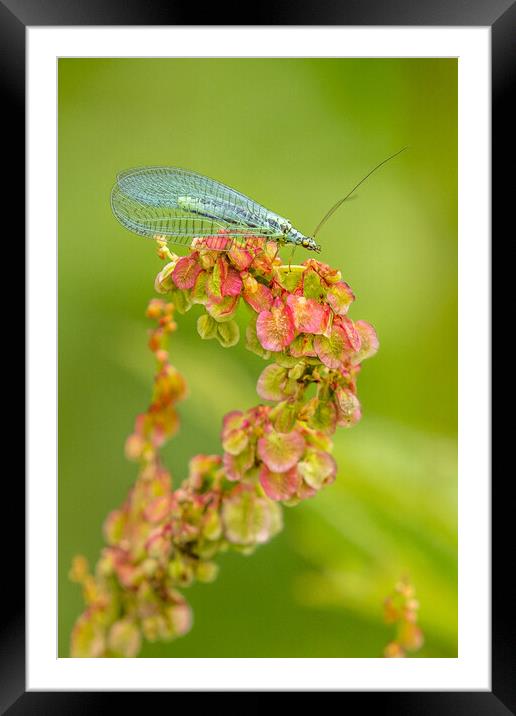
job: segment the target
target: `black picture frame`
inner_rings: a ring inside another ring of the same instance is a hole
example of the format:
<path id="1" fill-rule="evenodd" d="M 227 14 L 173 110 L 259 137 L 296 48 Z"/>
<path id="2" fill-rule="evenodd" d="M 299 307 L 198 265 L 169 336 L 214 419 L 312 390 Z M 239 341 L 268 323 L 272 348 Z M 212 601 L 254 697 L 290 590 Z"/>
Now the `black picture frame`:
<path id="1" fill-rule="evenodd" d="M 252 8 L 254 15 L 244 15 L 242 6 L 204 6 L 201 14 L 204 25 L 315 25 L 490 26 L 492 33 L 492 231 L 501 235 L 502 226 L 512 227 L 507 218 L 515 199 L 509 197 L 514 182 L 503 181 L 502 168 L 513 164 L 514 148 L 509 87 L 515 76 L 516 1 L 508 0 L 380 0 L 310 2 L 299 0 L 295 2 L 262 2 Z M 20 218 L 25 215 L 23 192 L 25 177 L 25 45 L 27 26 L 96 25 L 181 25 L 198 24 L 199 10 L 198 6 L 163 0 L 0 0 L 0 85 L 3 102 L 4 150 L 9 146 L 16 147 L 16 156 L 9 160 L 8 215 L 4 219 L 4 236 L 9 236 L 16 251 L 20 245 Z M 508 513 L 513 504 L 509 496 L 512 480 L 499 476 L 493 484 L 492 553 L 492 690 L 464 692 L 342 692 L 346 708 L 352 699 L 367 699 L 367 705 L 386 713 L 409 714 L 487 714 L 494 716 L 516 712 L 516 632 L 514 616 L 516 591 L 510 580 L 510 546 L 514 544 L 512 522 Z M 119 706 L 123 693 L 25 691 L 25 589 L 23 525 L 25 521 L 25 489 L 20 475 L 10 476 L 8 491 L 8 507 L 4 506 L 2 621 L 0 636 L 0 711 L 11 714 L 47 714 L 103 713 Z M 16 311 L 8 312 L 13 326 L 19 323 L 19 297 Z M 130 693 L 131 702 L 142 699 L 142 693 Z M 12 260 L 19 266 L 19 254 Z M 5 520 L 7 512 L 15 519 Z M 5 227 L 9 219 L 14 225 Z M 22 405 L 19 395 L 15 402 Z"/>

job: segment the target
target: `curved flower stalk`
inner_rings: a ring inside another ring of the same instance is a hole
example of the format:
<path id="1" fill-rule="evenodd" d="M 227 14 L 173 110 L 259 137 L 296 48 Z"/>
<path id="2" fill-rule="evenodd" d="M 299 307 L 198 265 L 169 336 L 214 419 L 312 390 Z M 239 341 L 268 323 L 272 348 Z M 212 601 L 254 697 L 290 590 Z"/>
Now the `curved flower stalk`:
<path id="1" fill-rule="evenodd" d="M 338 271 L 312 259 L 299 266 L 282 266 L 274 244 L 250 237 L 244 247 L 234 247 L 223 253 L 210 249 L 210 238 L 196 241 L 187 257 L 177 257 L 158 239 L 158 255 L 168 262 L 156 277 L 155 289 L 172 300 L 153 299 L 146 314 L 157 323 L 148 342 L 157 362 L 152 403 L 138 418 L 126 445 L 127 458 L 139 462 L 139 475 L 123 506 L 109 515 L 104 526 L 106 544 L 92 575 L 84 558 L 76 557 L 69 576 L 82 585 L 86 608 L 74 626 L 71 642 L 72 657 L 136 656 L 143 640 L 169 640 L 187 633 L 193 620 L 190 609 L 180 590 L 195 580 L 209 582 L 217 576 L 216 555 L 231 548 L 247 555 L 282 529 L 281 504 L 292 505 L 312 496 L 335 480 L 337 467 L 332 455 L 332 435 L 337 427 L 350 427 L 361 417 L 355 384 L 362 360 L 374 354 L 379 346 L 373 327 L 363 321 L 353 322 L 346 314 L 355 296 Z M 184 313 L 197 303 L 205 308 L 196 325 L 202 339 L 217 339 L 224 348 L 235 345 L 241 336 L 234 317 L 241 302 L 252 310 L 246 333 L 246 347 L 269 362 L 258 379 L 257 393 L 267 403 L 225 415 L 222 427 L 222 455 L 197 455 L 191 459 L 188 476 L 176 490 L 158 454 L 163 444 L 178 431 L 179 423 L 175 405 L 186 396 L 186 382 L 170 362 L 165 342 L 176 327 L 174 312 Z"/>

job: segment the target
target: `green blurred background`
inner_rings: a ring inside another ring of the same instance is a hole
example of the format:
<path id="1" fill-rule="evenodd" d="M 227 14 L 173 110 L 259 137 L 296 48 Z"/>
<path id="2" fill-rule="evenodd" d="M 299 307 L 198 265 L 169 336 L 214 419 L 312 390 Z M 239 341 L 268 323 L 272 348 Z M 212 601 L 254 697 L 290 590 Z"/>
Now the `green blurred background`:
<path id="1" fill-rule="evenodd" d="M 320 232 L 321 260 L 339 268 L 358 296 L 349 315 L 372 322 L 382 344 L 378 355 L 365 363 L 358 383 L 364 418 L 355 428 L 335 435 L 338 481 L 315 498 L 285 512 L 285 531 L 251 556 L 222 555 L 217 582 L 184 590 L 194 609 L 194 628 L 187 636 L 169 644 L 146 644 L 142 657 L 377 657 L 394 633 L 382 620 L 382 601 L 402 575 L 409 575 L 416 588 L 426 642 L 418 657 L 454 657 L 457 650 L 457 61 L 446 59 L 60 59 L 58 68 L 59 90 L 59 656 L 67 656 L 70 630 L 82 607 L 80 589 L 66 577 L 73 554 L 82 552 L 94 564 L 102 546 L 101 525 L 107 513 L 124 500 L 137 468 L 124 459 L 123 446 L 137 413 L 148 405 L 154 366 L 146 345 L 145 311 L 160 266 L 153 243 L 124 230 L 112 216 L 108 196 L 117 171 L 134 166 L 162 164 L 186 167 L 223 181 L 290 219 L 297 228 L 310 234 L 325 211 L 377 163 L 406 144 L 411 148 L 368 180 Z M 193 308 L 173 338 L 172 359 L 189 381 L 191 396 L 180 407 L 183 431 L 164 451 L 177 485 L 184 476 L 189 456 L 199 452 L 219 452 L 219 427 L 224 412 L 256 405 L 255 383 L 263 363 L 241 345 L 226 351 L 215 342 L 201 342 L 194 329 L 199 307 Z"/>

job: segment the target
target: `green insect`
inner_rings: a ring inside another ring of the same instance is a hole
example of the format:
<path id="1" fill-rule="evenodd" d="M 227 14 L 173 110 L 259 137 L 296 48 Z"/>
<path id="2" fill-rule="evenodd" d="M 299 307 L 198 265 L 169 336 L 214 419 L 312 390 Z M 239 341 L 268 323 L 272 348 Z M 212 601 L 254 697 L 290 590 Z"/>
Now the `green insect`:
<path id="1" fill-rule="evenodd" d="M 127 170 L 119 173 L 111 195 L 111 204 L 115 217 L 130 231 L 148 237 L 164 237 L 172 243 L 187 246 L 206 239 L 211 250 L 227 251 L 235 244 L 244 246 L 250 236 L 259 237 L 282 245 L 299 246 L 318 253 L 322 250 L 314 238 L 328 219 L 374 171 L 404 150 L 402 149 L 376 166 L 342 199 L 337 202 L 324 216 L 311 236 L 307 236 L 295 228 L 290 221 L 239 192 L 217 181 L 188 170 L 172 167 L 146 167 Z"/>

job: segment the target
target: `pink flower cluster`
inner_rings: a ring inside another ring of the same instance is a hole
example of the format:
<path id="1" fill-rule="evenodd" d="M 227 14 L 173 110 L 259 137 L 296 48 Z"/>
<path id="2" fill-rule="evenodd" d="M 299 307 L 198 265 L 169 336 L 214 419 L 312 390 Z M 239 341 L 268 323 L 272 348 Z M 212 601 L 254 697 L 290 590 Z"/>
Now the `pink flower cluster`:
<path id="1" fill-rule="evenodd" d="M 336 474 L 336 463 L 330 454 L 331 440 L 321 431 L 312 429 L 300 421 L 288 432 L 282 432 L 275 427 L 272 408 L 261 406 L 242 413 L 236 411 L 225 415 L 221 442 L 225 451 L 223 461 L 227 479 L 232 481 L 258 483 L 268 498 L 291 505 L 314 495 L 320 488 L 334 481 Z"/>
<path id="2" fill-rule="evenodd" d="M 203 305 L 206 312 L 198 319 L 198 329 L 202 338 L 218 338 L 223 346 L 232 345 L 239 339 L 239 327 L 234 319 L 240 300 L 251 309 L 252 316 L 246 331 L 247 348 L 266 359 L 275 360 L 262 371 L 256 390 L 263 400 L 277 403 L 274 407 L 260 406 L 245 413 L 231 413 L 225 418 L 223 431 L 224 463 L 228 479 L 241 481 L 258 479 L 267 497 L 292 504 L 311 495 L 335 479 L 336 465 L 330 454 L 331 442 L 328 437 L 339 426 L 350 426 L 360 418 L 360 406 L 356 393 L 356 381 L 361 361 L 376 352 L 378 343 L 374 329 L 364 321 L 353 322 L 346 314 L 355 297 L 348 284 L 341 280 L 340 272 L 311 258 L 300 266 L 282 266 L 274 243 L 263 244 L 262 240 L 250 238 L 224 253 L 210 249 L 209 238 L 183 258 L 167 254 L 171 260 L 160 273 L 156 281 L 157 290 L 169 294 L 186 311 L 195 304 Z M 306 400 L 307 389 L 315 383 L 315 397 Z"/>
<path id="3" fill-rule="evenodd" d="M 196 241 L 189 255 L 181 258 L 170 253 L 163 242 L 158 242 L 158 254 L 169 261 L 156 278 L 156 289 L 172 298 L 172 304 L 158 298 L 150 302 L 147 315 L 157 323 L 148 341 L 157 363 L 152 402 L 147 410 L 136 418 L 134 431 L 125 444 L 127 457 L 140 463 L 139 477 L 123 505 L 108 516 L 105 525 L 106 545 L 92 575 L 83 557 L 75 559 L 70 577 L 82 585 L 86 608 L 75 624 L 71 642 L 71 656 L 136 656 L 143 640 L 170 640 L 187 632 L 191 624 L 190 608 L 179 590 L 195 580 L 211 581 L 217 574 L 216 554 L 231 548 L 247 554 L 282 529 L 281 503 L 293 505 L 335 481 L 337 467 L 332 455 L 331 435 L 338 426 L 350 426 L 360 418 L 360 406 L 356 393 L 356 380 L 362 360 L 377 351 L 378 343 L 374 330 L 367 322 L 351 320 L 346 313 L 355 296 L 336 270 L 311 258 L 300 266 L 281 266 L 276 245 L 251 237 L 237 246 L 228 244 L 224 253 L 213 248 L 230 239 L 220 236 Z M 184 379 L 170 363 L 165 341 L 176 328 L 174 310 L 184 313 L 197 303 L 205 308 L 196 325 L 203 339 L 215 338 L 226 348 L 239 341 L 240 331 L 235 317 L 240 302 L 248 306 L 252 316 L 246 330 L 246 347 L 272 363 L 263 368 L 256 390 L 265 403 L 245 412 L 233 411 L 224 417 L 222 431 L 223 455 L 199 455 L 191 459 L 188 477 L 176 490 L 159 456 L 160 448 L 180 427 L 175 405 L 187 395 Z"/>
<path id="4" fill-rule="evenodd" d="M 238 245 L 234 244 L 226 253 L 209 249 L 209 238 L 198 244 L 189 255 L 181 258 L 161 248 L 171 260 L 158 275 L 155 285 L 157 292 L 171 294 L 178 309 L 183 313 L 196 304 L 204 305 L 206 312 L 198 321 L 198 329 L 202 338 L 218 338 L 222 345 L 227 345 L 227 337 L 230 333 L 234 342 L 238 341 L 239 329 L 234 319 L 241 299 L 257 316 L 247 330 L 247 346 L 267 358 L 272 354 L 284 354 L 296 359 L 313 358 L 328 368 L 348 375 L 364 358 L 376 353 L 378 343 L 374 329 L 364 321 L 354 322 L 346 315 L 354 297 L 349 285 L 341 280 L 340 272 L 311 258 L 301 266 L 282 266 L 275 243 L 262 244 L 264 240 L 250 237 Z M 214 237 L 219 243 L 221 237 Z"/>

